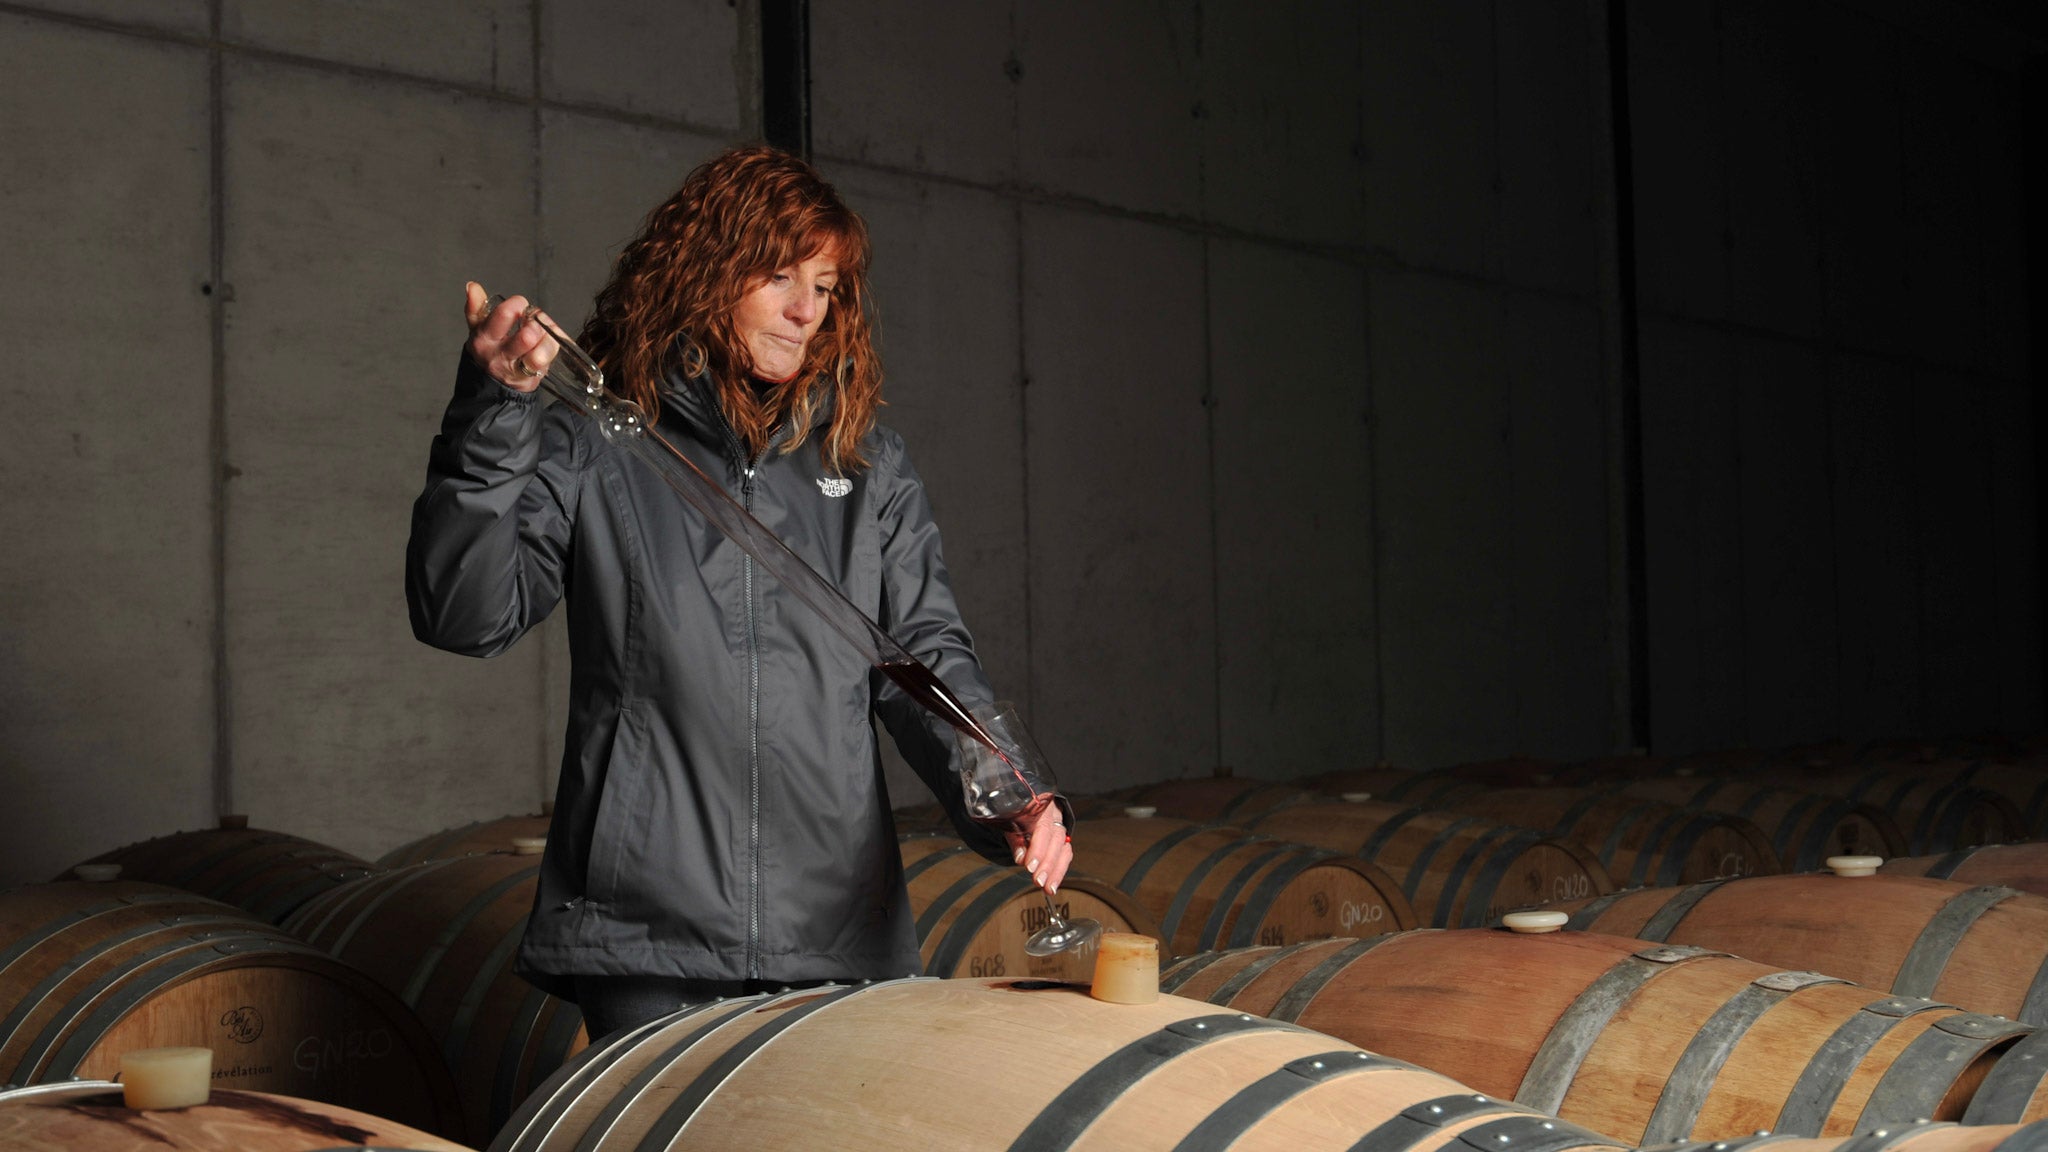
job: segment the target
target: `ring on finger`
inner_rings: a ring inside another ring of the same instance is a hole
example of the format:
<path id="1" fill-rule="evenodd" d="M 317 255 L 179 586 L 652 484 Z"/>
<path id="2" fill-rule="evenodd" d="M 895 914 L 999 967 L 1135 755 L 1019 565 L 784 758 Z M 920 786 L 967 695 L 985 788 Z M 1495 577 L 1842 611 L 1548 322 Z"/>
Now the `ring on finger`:
<path id="1" fill-rule="evenodd" d="M 524 379 L 537 376 L 541 374 L 527 365 L 522 357 L 515 357 L 511 364 L 512 371 L 516 379 Z"/>

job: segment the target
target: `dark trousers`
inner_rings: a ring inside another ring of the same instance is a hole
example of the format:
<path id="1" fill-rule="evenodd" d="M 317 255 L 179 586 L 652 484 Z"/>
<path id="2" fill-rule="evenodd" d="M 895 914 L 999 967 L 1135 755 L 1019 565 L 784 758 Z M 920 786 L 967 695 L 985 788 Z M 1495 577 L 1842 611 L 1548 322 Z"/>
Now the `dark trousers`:
<path id="1" fill-rule="evenodd" d="M 577 999 L 589 1037 L 593 1043 L 616 1032 L 641 1025 L 693 1005 L 718 999 L 815 986 L 830 982 L 821 980 L 788 982 L 752 980 L 718 980 L 642 975 L 575 975 L 574 980 Z"/>

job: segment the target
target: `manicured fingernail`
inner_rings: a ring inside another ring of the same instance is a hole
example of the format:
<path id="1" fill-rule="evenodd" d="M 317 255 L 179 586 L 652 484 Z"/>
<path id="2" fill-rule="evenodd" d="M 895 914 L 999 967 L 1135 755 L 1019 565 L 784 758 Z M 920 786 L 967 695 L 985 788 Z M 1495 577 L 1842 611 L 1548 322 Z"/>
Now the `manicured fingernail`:
<path id="1" fill-rule="evenodd" d="M 1025 849 L 1020 847 L 1015 850 L 1013 858 L 1013 862 L 1018 863 L 1022 863 L 1025 853 Z"/>
<path id="2" fill-rule="evenodd" d="M 1034 858 L 1025 863 L 1025 870 L 1036 873 L 1038 861 Z"/>
<path id="3" fill-rule="evenodd" d="M 1044 887 L 1046 878 L 1043 872 L 1034 873 L 1034 880 L 1039 886 Z"/>

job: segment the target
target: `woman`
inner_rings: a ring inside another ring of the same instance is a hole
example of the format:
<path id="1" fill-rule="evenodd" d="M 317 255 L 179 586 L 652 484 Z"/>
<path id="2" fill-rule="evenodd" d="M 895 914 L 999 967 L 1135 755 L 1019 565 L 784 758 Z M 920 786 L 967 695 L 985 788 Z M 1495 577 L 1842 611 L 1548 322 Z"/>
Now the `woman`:
<path id="1" fill-rule="evenodd" d="M 471 332 L 412 523 L 406 586 L 416 636 L 451 651 L 487 657 L 507 648 L 566 597 L 572 665 L 567 744 L 536 902 L 519 954 L 519 969 L 541 987 L 580 1002 L 593 1038 L 704 999 L 794 983 L 903 976 L 921 968 L 870 714 L 880 717 L 908 761 L 983 855 L 1024 865 L 1051 892 L 1071 861 L 1063 804 L 1000 836 L 963 818 L 952 730 L 907 697 L 640 463 L 609 447 L 589 421 L 559 406 L 539 407 L 535 388 L 557 349 L 516 296 L 487 312 L 483 289 L 470 283 L 464 305 Z M 928 503 L 899 436 L 874 422 L 881 380 L 866 313 L 866 227 L 806 162 L 769 147 L 733 149 L 695 170 L 623 253 L 578 342 L 602 365 L 611 388 L 641 405 L 679 448 L 974 706 L 993 699 L 956 608 Z"/>

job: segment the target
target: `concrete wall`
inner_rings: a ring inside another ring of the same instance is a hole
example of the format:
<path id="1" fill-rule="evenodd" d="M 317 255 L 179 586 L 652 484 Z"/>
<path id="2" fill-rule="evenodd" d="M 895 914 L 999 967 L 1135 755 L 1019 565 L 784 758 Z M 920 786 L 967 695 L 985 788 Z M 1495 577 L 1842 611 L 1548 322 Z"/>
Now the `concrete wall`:
<path id="1" fill-rule="evenodd" d="M 884 222 L 878 280 L 892 365 L 890 418 L 910 436 L 952 540 L 963 522 L 1013 545 L 953 555 L 958 584 L 999 688 L 1023 700 L 1049 753 L 1079 788 L 1105 787 L 1216 768 L 1277 777 L 1388 757 L 1415 764 L 1513 751 L 1566 756 L 1608 743 L 1606 492 L 1594 211 L 1593 28 L 1582 0 L 1507 4 L 985 4 L 884 3 L 814 6 L 814 140 L 823 165 Z M 987 220 L 974 245 L 948 240 Z"/>
<path id="2" fill-rule="evenodd" d="M 438 653 L 413 641 L 404 613 L 401 564 L 409 511 L 459 354 L 462 281 L 537 295 L 564 321 L 579 320 L 617 248 L 692 166 L 738 136 L 753 100 L 735 66 L 741 14 L 727 3 L 254 3 L 201 3 L 40 3 L 0 9 L 7 165 L 0 184 L 10 275 L 0 293 L 21 366 L 5 384 L 19 420 L 3 466 L 14 492 L 0 526 L 13 545 L 0 565 L 0 772 L 18 797 L 0 820 L 0 881 L 42 877 L 125 841 L 208 824 L 218 809 L 366 855 L 451 823 L 538 807 L 559 755 L 566 663 L 558 622 L 489 663 Z"/>
<path id="3" fill-rule="evenodd" d="M 906 434 L 941 518 L 959 591 L 997 688 L 1020 701 L 1071 786 L 1084 791 L 1217 768 L 1276 777 L 1384 758 L 1418 766 L 1507 754 L 1590 756 L 1615 746 L 1605 294 L 1601 6 L 1578 0 L 1429 4 L 873 0 L 812 6 L 817 160 L 873 227 L 890 421 Z M 0 818 L 0 882 L 44 876 L 120 842 L 209 822 L 220 809 L 371 856 L 433 828 L 537 806 L 558 760 L 566 668 L 559 619 L 493 662 L 446 656 L 410 639 L 399 583 L 407 516 L 457 353 L 461 281 L 533 293 L 575 321 L 638 220 L 694 164 L 758 123 L 751 4 L 638 0 L 334 4 L 244 0 L 0 2 L 0 246 L 25 270 L 0 285 L 17 355 L 0 559 L 0 772 L 18 798 Z M 2041 689 L 2034 466 L 2021 267 L 2016 65 L 1898 16 L 1914 6 L 1695 0 L 1629 7 L 1630 167 L 1637 189 L 1653 732 L 1658 749 L 2038 725 Z"/>

